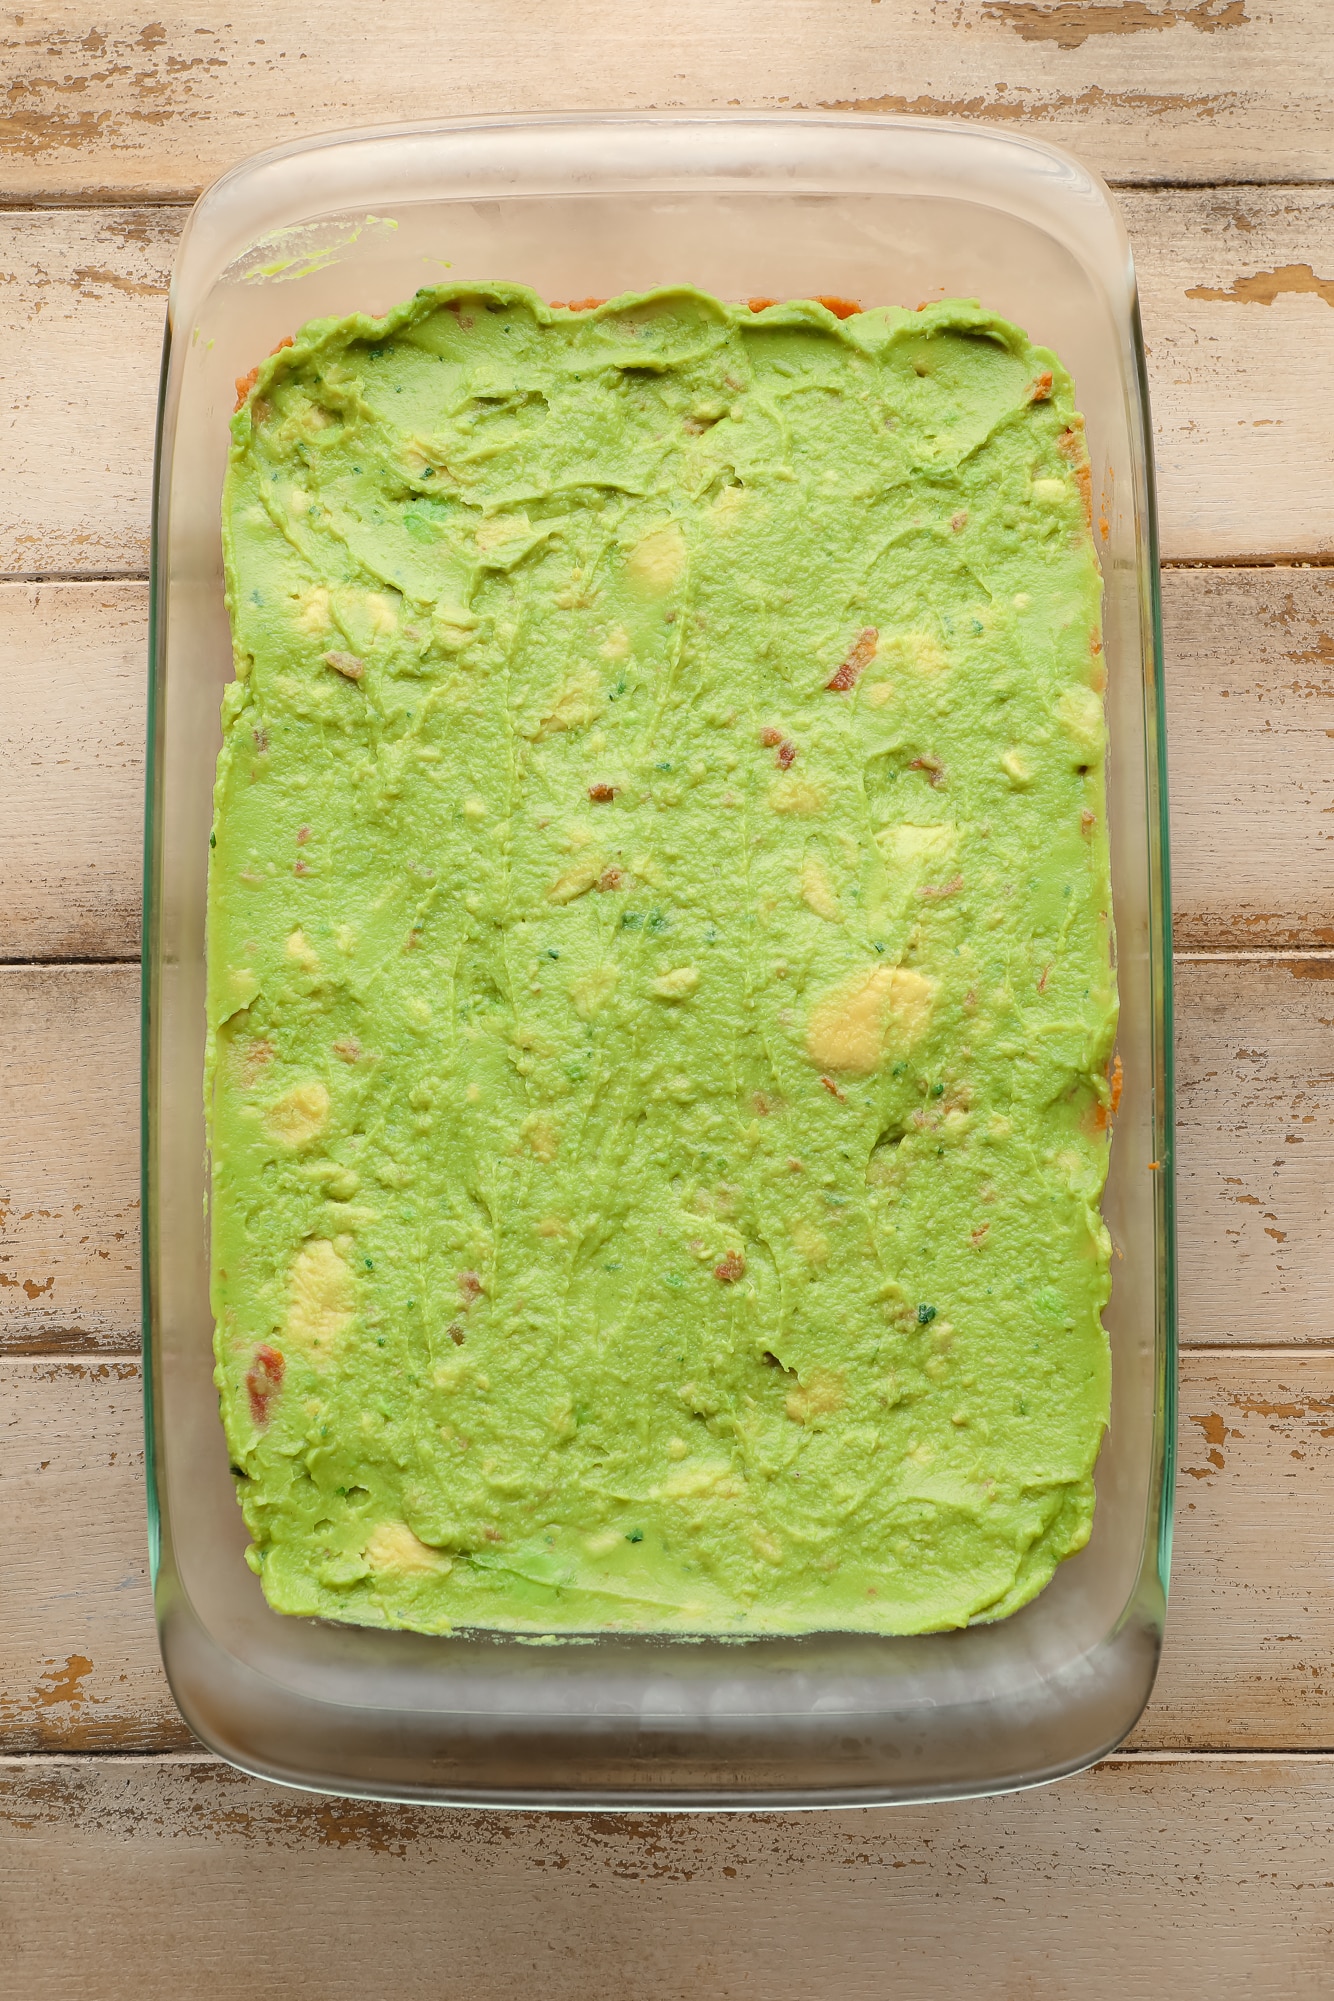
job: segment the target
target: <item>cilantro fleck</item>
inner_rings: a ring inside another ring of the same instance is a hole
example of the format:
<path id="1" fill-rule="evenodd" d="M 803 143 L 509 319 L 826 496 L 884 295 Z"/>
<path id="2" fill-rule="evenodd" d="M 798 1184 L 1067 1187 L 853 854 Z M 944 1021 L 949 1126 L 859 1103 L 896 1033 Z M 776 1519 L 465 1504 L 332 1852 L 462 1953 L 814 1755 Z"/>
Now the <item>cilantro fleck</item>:
<path id="1" fill-rule="evenodd" d="M 916 1311 L 917 1322 L 921 1326 L 929 1325 L 937 1316 L 937 1310 L 934 1306 L 927 1304 L 918 1304 Z"/>
<path id="2" fill-rule="evenodd" d="M 636 1544 L 642 1542 L 644 1538 L 642 1529 L 635 1529 L 627 1533 L 626 1540 L 631 1543 Z"/>

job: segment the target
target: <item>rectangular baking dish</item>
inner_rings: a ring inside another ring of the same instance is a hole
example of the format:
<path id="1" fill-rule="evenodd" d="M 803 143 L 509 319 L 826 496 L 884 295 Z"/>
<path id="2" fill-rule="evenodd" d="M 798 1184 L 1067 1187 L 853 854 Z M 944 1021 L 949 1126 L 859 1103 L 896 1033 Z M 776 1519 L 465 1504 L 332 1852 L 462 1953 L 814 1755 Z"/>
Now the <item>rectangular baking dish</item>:
<path id="1" fill-rule="evenodd" d="M 387 1799 L 572 1808 L 847 1806 L 975 1795 L 1039 1784 L 1086 1766 L 1120 1742 L 1148 1699 L 1161 1646 L 1170 1550 L 1175 1337 L 1166 796 L 1151 444 L 1134 279 L 1127 238 L 1102 183 L 1056 147 L 971 125 L 903 117 L 692 113 L 475 119 L 299 141 L 234 168 L 201 197 L 186 230 L 171 287 L 160 404 L 153 570 L 143 1037 L 146 1369 L 150 1529 L 161 1652 L 182 1714 L 205 1744 L 242 1769 L 290 1785 Z M 839 295 L 874 304 L 975 296 L 1057 351 L 1073 374 L 1087 424 L 1105 592 L 1110 812 L 1124 1079 L 1104 1210 L 1113 1237 L 1112 1422 L 1099 1463 L 1093 1538 L 1034 1602 L 1008 1621 L 909 1640 L 840 1634 L 720 1642 L 619 1636 L 556 1644 L 472 1632 L 439 1637 L 351 1628 L 273 1614 L 248 1566 L 212 1379 L 203 1061 L 206 866 L 221 695 L 231 673 L 218 511 L 235 378 L 314 315 L 381 310 L 442 278 L 515 280 L 562 300 L 687 281 L 728 298 Z"/>

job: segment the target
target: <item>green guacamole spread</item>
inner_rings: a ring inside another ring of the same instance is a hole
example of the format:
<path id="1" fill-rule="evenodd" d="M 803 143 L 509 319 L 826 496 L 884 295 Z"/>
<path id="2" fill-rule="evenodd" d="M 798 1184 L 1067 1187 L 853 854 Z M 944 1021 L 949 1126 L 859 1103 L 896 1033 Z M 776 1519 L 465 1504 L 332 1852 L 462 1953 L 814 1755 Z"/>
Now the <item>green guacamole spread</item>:
<path id="1" fill-rule="evenodd" d="M 817 302 L 732 306 L 684 288 L 572 311 L 503 284 L 426 290 L 385 317 L 313 322 L 260 367 L 234 422 L 223 529 L 236 673 L 224 699 L 208 914 L 213 1294 L 221 1407 L 258 1576 L 280 1612 L 423 1630 L 920 1633 L 1014 1612 L 1087 1540 L 1108 1397 L 1108 1236 L 1101 1219 L 1114 1022 L 1099 606 L 1082 425 L 1058 360 L 970 301 L 838 316 Z"/>

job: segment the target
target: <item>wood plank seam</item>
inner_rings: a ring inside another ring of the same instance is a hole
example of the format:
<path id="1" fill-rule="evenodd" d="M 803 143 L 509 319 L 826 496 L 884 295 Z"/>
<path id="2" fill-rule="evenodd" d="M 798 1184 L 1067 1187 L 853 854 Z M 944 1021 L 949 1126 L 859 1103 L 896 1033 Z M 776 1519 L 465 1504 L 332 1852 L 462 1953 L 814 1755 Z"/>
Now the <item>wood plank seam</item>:
<path id="1" fill-rule="evenodd" d="M 36 192 L 12 195 L 0 188 L 0 214 L 13 215 L 83 212 L 96 215 L 107 208 L 190 211 L 212 183 L 189 189 L 145 191 L 87 188 L 67 195 Z M 1102 177 L 1112 194 L 1139 194 L 1217 191 L 1232 196 L 1317 192 L 1334 186 L 1334 176 L 1323 175 L 1301 181 L 1220 180 L 1216 177 L 1166 176 L 1142 180 Z"/>
<path id="2" fill-rule="evenodd" d="M 150 580 L 147 569 L 131 569 L 94 571 L 52 570 L 6 572 L 0 581 L 17 585 L 70 584 L 145 584 Z"/>
<path id="3" fill-rule="evenodd" d="M 1290 1767 L 1296 1764 L 1310 1770 L 1334 1766 L 1334 1749 L 1309 1748 L 1237 1750 L 1225 1748 L 1185 1747 L 1178 1749 L 1117 1749 L 1080 1770 L 1090 1772 L 1115 1768 L 1232 1766 L 1254 1770 L 1269 1766 Z M 171 1751 L 120 1751 L 100 1749 L 72 1752 L 0 1752 L 0 1773 L 26 1774 L 43 1770 L 84 1769 L 95 1764 L 99 1770 L 175 1767 L 201 1771 L 243 1771 L 202 1748 Z M 304 1793 L 299 1789 L 283 1790 L 286 1797 L 315 1806 L 318 1801 L 356 1803 L 361 1795 L 332 1793 Z M 591 1811 L 585 1808 L 514 1808 L 507 1811 L 528 1817 L 544 1817 L 555 1812 L 574 1819 Z M 420 1811 L 430 1803 L 389 1802 L 386 1810 Z M 625 1809 L 637 1819 L 653 1819 L 653 1808 Z M 831 1810 L 855 1813 L 856 1807 Z M 953 1804 L 967 1807 L 967 1799 Z"/>
<path id="4" fill-rule="evenodd" d="M 108 952 L 104 958 L 97 958 L 85 952 L 50 952 L 46 958 L 4 958 L 0 963 L 6 972 L 38 972 L 42 966 L 62 966 L 77 973 L 80 966 L 88 966 L 88 971 L 97 966 L 138 966 L 144 957 L 143 952 Z M 1287 955 L 1299 958 L 1312 955 L 1305 952 Z"/>
<path id="5" fill-rule="evenodd" d="M 1160 574 L 1179 571 L 1225 572 L 1236 570 L 1323 570 L 1334 567 L 1334 552 L 1269 552 L 1193 557 L 1164 557 L 1159 564 Z M 149 570 L 142 568 L 121 569 L 5 571 L 0 577 L 0 584 L 14 586 L 132 584 L 147 584 L 150 580 Z"/>
<path id="6" fill-rule="evenodd" d="M 1243 1361 L 1270 1363 L 1283 1358 L 1298 1360 L 1334 1347 L 1333 1333 L 1328 1341 L 1280 1342 L 1250 1345 L 1202 1342 L 1190 1343 L 1189 1358 L 1212 1359 L 1229 1363 Z M 48 1363 L 75 1359 L 66 1348 L 6 1345 L 4 1356 L 5 1362 L 26 1361 Z M 139 1348 L 112 1349 L 98 1348 L 86 1357 L 98 1365 L 142 1365 L 145 1353 Z M 72 1335 L 80 1330 L 69 1330 Z"/>
<path id="7" fill-rule="evenodd" d="M 1198 1359 L 1235 1363 L 1248 1361 L 1266 1366 L 1284 1358 L 1296 1362 L 1334 1346 L 1334 1333 L 1328 1341 L 1252 1343 L 1191 1342 L 1187 1357 L 1192 1363 Z M 28 1352 L 8 1345 L 0 1358 L 7 1367 L 16 1362 L 30 1362 L 35 1365 L 56 1363 L 85 1364 L 98 1368 L 116 1365 L 139 1367 L 145 1360 L 140 1348 L 111 1349 L 100 1348 L 84 1357 L 72 1356 L 65 1350 L 46 1351 L 34 1348 Z"/>
<path id="8" fill-rule="evenodd" d="M 1272 964 L 1307 961 L 1334 962 L 1334 948 L 1293 946 L 1268 948 L 1175 949 L 1173 953 L 1174 963 L 1249 963 Z M 66 955 L 55 953 L 37 958 L 0 961 L 0 972 L 17 974 L 27 972 L 35 973 L 55 967 L 71 970 L 141 964 L 142 952 L 135 951 L 101 956 L 84 954 Z"/>
<path id="9" fill-rule="evenodd" d="M 1295 1361 L 1334 1347 L 1334 1333 L 1328 1341 L 1278 1342 L 1267 1344 L 1236 1344 L 1212 1342 L 1192 1342 L 1188 1353 L 1192 1360 L 1199 1358 L 1230 1362 L 1248 1361 L 1269 1363 L 1284 1358 Z M 23 1347 L 8 1345 L 3 1353 L 6 1363 L 21 1361 L 48 1363 L 77 1359 L 61 1348 Z M 140 1365 L 145 1358 L 140 1348 L 111 1349 L 99 1348 L 85 1358 L 99 1365 Z"/>
<path id="10" fill-rule="evenodd" d="M 175 1751 L 117 1750 L 0 1752 L 0 1771 L 85 1766 L 94 1761 L 102 1768 L 117 1766 L 176 1766 L 241 1770 L 202 1747 Z M 1254 1767 L 1264 1764 L 1287 1765 L 1299 1760 L 1311 1766 L 1325 1763 L 1334 1766 L 1334 1749 L 1236 1749 L 1184 1748 L 1120 1749 L 1107 1754 L 1086 1770 L 1118 1766 L 1173 1765 L 1194 1763 L 1233 1764 Z M 293 1788 L 297 1798 L 356 1799 L 356 1795 L 304 1794 Z M 551 1812 L 588 1813 L 590 1809 L 515 1809 L 516 1813 Z M 637 1816 L 654 1812 L 652 1808 L 625 1809 Z M 412 1810 L 412 1803 L 402 1803 L 405 1811 Z"/>
<path id="11" fill-rule="evenodd" d="M 1324 570 L 1334 566 L 1334 552 L 1264 551 L 1240 554 L 1164 557 L 1160 563 L 1160 572 L 1175 571 L 1195 571 L 1218 572 L 1236 569 L 1261 569 Z"/>

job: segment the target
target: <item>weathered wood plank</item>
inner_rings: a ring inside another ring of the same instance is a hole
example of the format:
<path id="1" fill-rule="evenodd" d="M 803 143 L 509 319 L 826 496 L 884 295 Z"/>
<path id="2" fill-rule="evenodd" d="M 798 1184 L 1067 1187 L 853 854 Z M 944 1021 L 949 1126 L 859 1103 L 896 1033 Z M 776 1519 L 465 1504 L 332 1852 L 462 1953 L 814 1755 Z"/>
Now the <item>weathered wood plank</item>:
<path id="1" fill-rule="evenodd" d="M 136 584 L 0 585 L 0 768 L 0 862 L 4 885 L 0 927 L 0 957 L 12 959 L 128 957 L 138 949 L 147 640 L 147 586 Z"/>
<path id="2" fill-rule="evenodd" d="M 0 1347 L 9 1352 L 135 1348 L 139 1340 L 138 1039 L 138 968 L 115 966 L 0 969 Z"/>
<path id="3" fill-rule="evenodd" d="M 170 1749 L 194 1743 L 174 1704 L 159 1662 L 147 1570 L 141 1370 L 132 1361 L 54 1362 L 0 1363 L 0 1489 L 10 1530 L 6 1563 L 0 1571 L 0 1743 L 6 1751 Z"/>
<path id="4" fill-rule="evenodd" d="M 1166 1647 L 1154 1697 L 1131 1742 L 1145 1748 L 1334 1750 L 1334 1603 L 1327 1585 L 1334 1554 L 1334 1523 L 1325 1501 L 1334 1472 L 1334 1355 L 1326 1349 L 1278 1356 L 1254 1350 L 1225 1355 L 1184 1351 L 1181 1369 L 1176 1544 Z"/>
<path id="5" fill-rule="evenodd" d="M 1182 1369 L 1178 1533 L 1167 1646 L 1156 1693 L 1131 1743 L 1150 1749 L 1334 1749 L 1334 1600 L 1326 1587 L 1334 1552 L 1334 1524 L 1323 1501 L 1334 1475 L 1334 1354 L 1324 1350 L 1276 1355 L 1251 1350 L 1237 1355 L 1185 1353 Z M 174 1749 L 192 1741 L 178 1716 L 159 1664 L 147 1581 L 139 1370 L 133 1362 L 32 1361 L 0 1362 L 0 1432 L 10 1556 L 0 1575 L 0 1747 L 9 1752 Z"/>
<path id="6" fill-rule="evenodd" d="M 1183 961 L 1178 966 L 1179 1167 L 1183 1337 L 1192 1343 L 1328 1343 L 1334 1336 L 1334 1067 L 1334 958 Z M 0 1350 L 22 1353 L 132 1349 L 138 1341 L 137 972 L 132 967 L 0 967 L 0 1277 Z"/>
<path id="7" fill-rule="evenodd" d="M 180 211 L 116 210 L 99 213 L 0 215 L 0 347 L 8 356 L 12 402 L 0 495 L 0 572 L 28 576 L 67 572 L 104 576 L 147 572 L 154 425 L 167 284 L 184 217 Z"/>
<path id="8" fill-rule="evenodd" d="M 1334 943 L 1334 569 L 1168 570 L 1163 582 L 1172 837 L 1174 929 L 1178 949 L 1286 948 Z"/>
<path id="9" fill-rule="evenodd" d="M 1177 962 L 1177 1033 L 1179 1220 L 1182 1334 L 1186 1342 L 1330 1343 L 1334 1334 L 1334 957 Z"/>
<path id="10" fill-rule="evenodd" d="M 1014 2001 L 1040 1994 L 1092 2001 L 1215 2001 L 1220 1992 L 1323 2001 L 1334 1934 L 1327 1879 L 1334 1824 L 1334 1766 L 1329 1759 L 1116 1760 L 1053 1788 L 986 1802 L 816 1815 L 559 1816 L 452 1813 L 325 1800 L 281 1792 L 211 1763 L 188 1759 L 6 1761 L 0 1768 L 6 1860 L 5 1962 L 25 2001 L 61 2001 L 86 1992 L 103 2001 L 177 2001 L 186 1989 L 227 2001 L 273 1992 L 287 2001 L 350 2001 L 390 1993 L 409 2001 L 505 2001 L 529 1986 L 556 2001 L 598 1996 L 781 2001 L 834 1993 L 851 2001 L 953 2001 L 975 1989 Z"/>
<path id="11" fill-rule="evenodd" d="M 1148 355 L 1164 553 L 1169 557 L 1228 559 L 1265 554 L 1328 555 L 1334 548 L 1334 519 L 1320 466 L 1332 457 L 1334 418 L 1327 399 L 1334 384 L 1334 192 L 1216 190 L 1160 196 L 1129 192 L 1121 199 L 1134 246 Z"/>
<path id="12" fill-rule="evenodd" d="M 1334 790 L 1328 745 L 1334 726 L 1334 569 L 1271 569 L 1239 571 L 1177 570 L 1164 573 L 1177 945 L 1182 948 L 1334 946 Z M 129 957 L 138 951 L 147 598 L 145 585 L 0 585 L 0 756 L 9 775 L 0 796 L 0 844 L 6 894 L 0 914 L 0 960 Z"/>
<path id="13" fill-rule="evenodd" d="M 1328 174 L 1333 156 L 1326 112 L 1332 72 L 1321 0 L 1146 0 L 1092 6 L 1083 0 L 899 0 L 878 10 L 850 0 L 735 0 L 727 9 L 688 0 L 665 13 L 644 0 L 555 0 L 537 12 L 519 0 L 454 0 L 446 32 L 426 32 L 410 0 L 382 0 L 372 35 L 348 9 L 320 0 L 284 20 L 255 0 L 228 7 L 226 19 L 170 12 L 150 25 L 119 7 L 93 17 L 75 0 L 49 0 L 37 14 L 11 16 L 0 48 L 9 82 L 1 139 L 6 186 L 18 193 L 63 198 L 90 192 L 134 197 L 191 192 L 245 154 L 322 128 L 503 110 L 739 104 L 923 111 L 1022 127 L 1076 148 L 1109 178 L 1152 180 L 1299 180 Z"/>
<path id="14" fill-rule="evenodd" d="M 1161 484 L 1163 547 L 1168 558 L 1218 560 L 1334 553 L 1334 190 L 1249 190 L 1131 193 L 1124 199 L 1141 273 Z M 0 213 L 0 345 L 20 357 L 9 475 L 0 490 L 0 572 L 12 576 L 143 573 L 147 560 L 153 419 L 165 286 L 183 216 L 180 211 L 107 209 Z M 66 476 L 47 477 L 57 461 Z"/>

